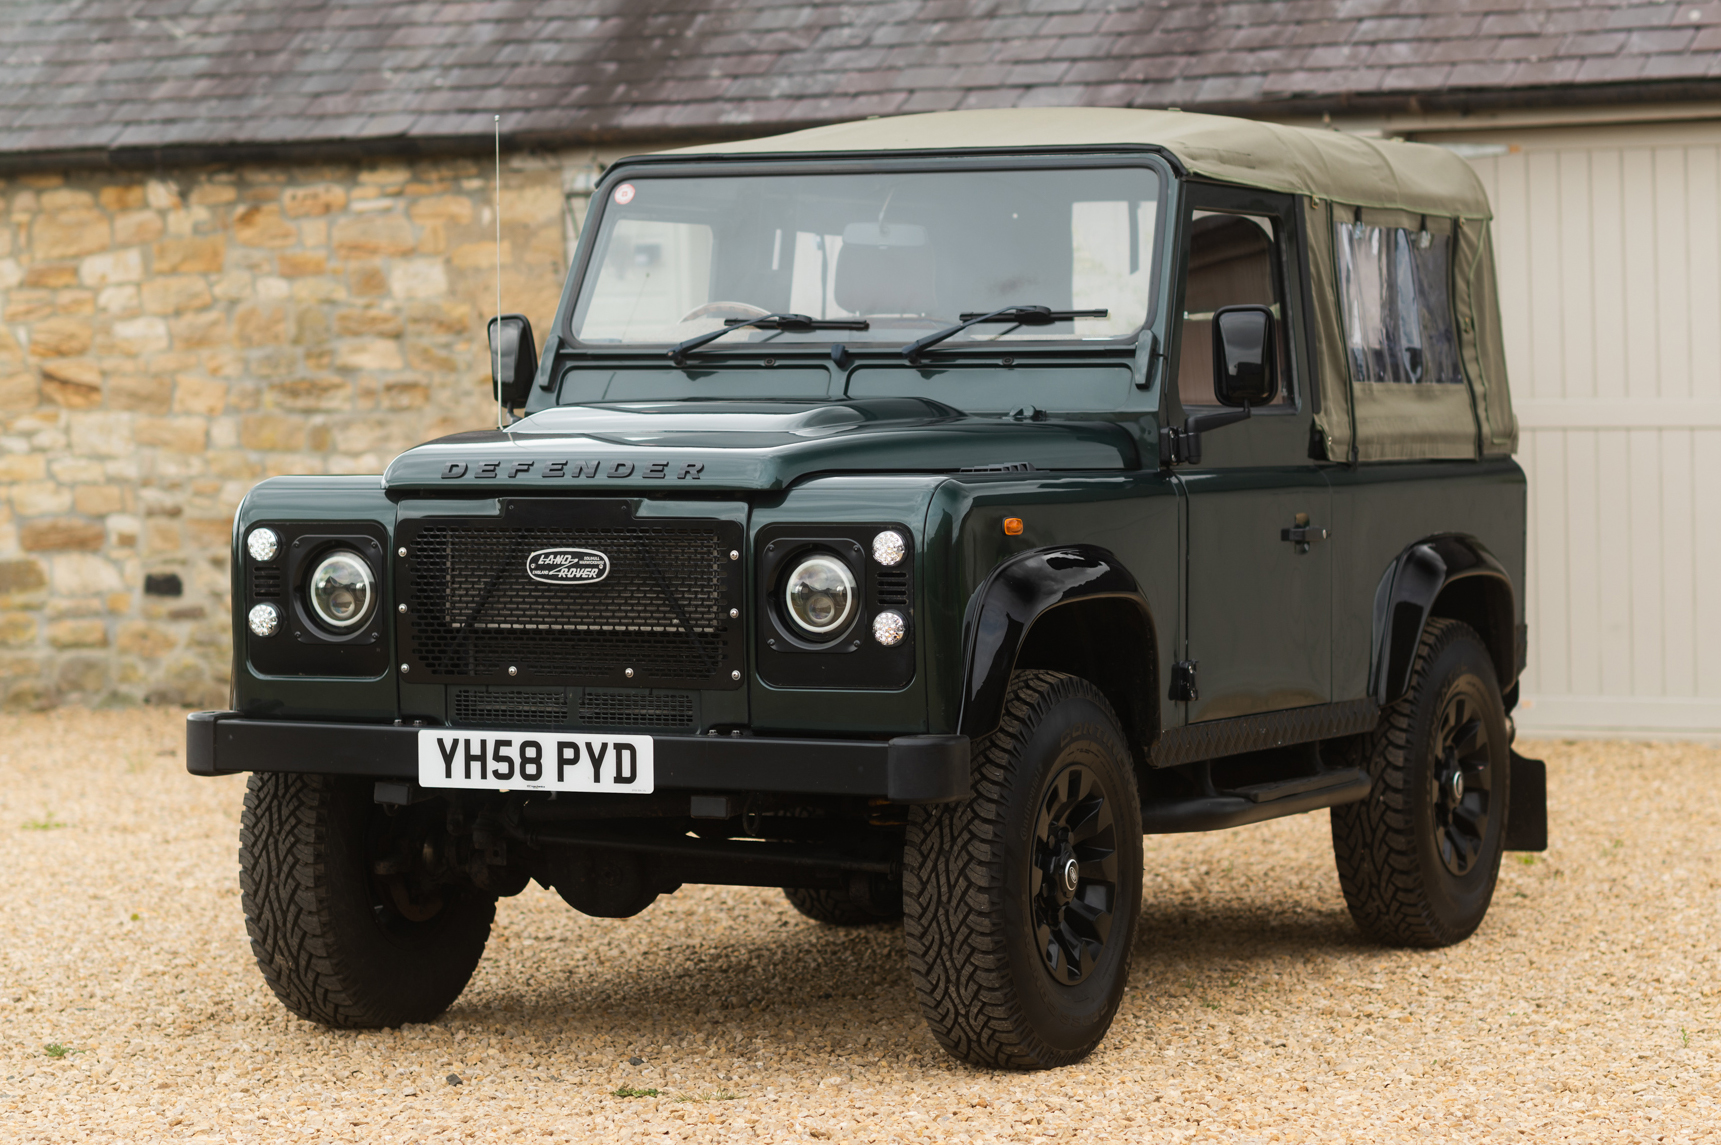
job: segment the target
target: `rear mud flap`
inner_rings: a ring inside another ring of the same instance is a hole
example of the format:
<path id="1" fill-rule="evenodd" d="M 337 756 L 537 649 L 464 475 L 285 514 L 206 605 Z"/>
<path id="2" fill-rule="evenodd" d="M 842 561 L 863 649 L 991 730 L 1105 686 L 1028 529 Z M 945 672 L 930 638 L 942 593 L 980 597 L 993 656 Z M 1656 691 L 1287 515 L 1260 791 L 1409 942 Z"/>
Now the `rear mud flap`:
<path id="1" fill-rule="evenodd" d="M 1505 832 L 1504 851 L 1546 851 L 1548 844 L 1547 811 L 1547 771 L 1545 762 L 1524 757 L 1513 750 L 1510 757 L 1510 795 Z"/>

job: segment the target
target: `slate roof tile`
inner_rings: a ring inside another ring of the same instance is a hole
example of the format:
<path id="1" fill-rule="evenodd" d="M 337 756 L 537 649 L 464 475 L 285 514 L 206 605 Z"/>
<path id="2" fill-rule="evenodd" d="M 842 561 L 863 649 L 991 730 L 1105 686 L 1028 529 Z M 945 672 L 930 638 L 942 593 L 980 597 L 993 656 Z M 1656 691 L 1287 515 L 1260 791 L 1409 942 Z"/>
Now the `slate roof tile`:
<path id="1" fill-rule="evenodd" d="M 1607 57 L 1593 56 L 1584 61 L 1574 78 L 1580 82 L 1598 83 L 1617 82 L 1635 79 L 1640 75 L 1644 65 L 1644 58 L 1625 56 Z"/>
<path id="2" fill-rule="evenodd" d="M 1557 59 L 1517 62 L 1510 69 L 1510 81 L 1521 87 L 1536 87 L 1568 84 L 1575 79 L 1582 64 L 1582 59 L 1577 57 L 1565 57 Z M 1466 86 L 1477 87 L 1499 82 L 1503 71 L 1496 65 L 1479 73 L 1477 78 L 1466 81 Z M 1459 84 L 1459 69 L 1455 69 L 1454 76 L 1448 81 L 1455 86 Z"/>
<path id="3" fill-rule="evenodd" d="M 967 106 L 1036 106 L 1078 103 L 1262 109 L 1292 99 L 1313 106 L 1460 91 L 1501 104 L 1521 89 L 1630 83 L 1706 82 L 1721 76 L 1721 0 L 1674 4 L 1593 0 L 965 0 L 563 0 L 398 0 L 11 0 L 0 11 L 0 152 L 380 139 L 489 133 L 492 109 L 503 108 L 505 131 L 575 140 L 630 133 L 726 134 L 876 114 Z"/>

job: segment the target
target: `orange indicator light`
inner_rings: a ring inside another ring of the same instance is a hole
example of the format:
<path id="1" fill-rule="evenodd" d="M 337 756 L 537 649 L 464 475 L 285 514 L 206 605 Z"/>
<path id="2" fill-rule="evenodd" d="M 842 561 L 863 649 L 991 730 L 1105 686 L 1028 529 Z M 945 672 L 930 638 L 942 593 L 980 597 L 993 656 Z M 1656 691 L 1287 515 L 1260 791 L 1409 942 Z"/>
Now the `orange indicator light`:
<path id="1" fill-rule="evenodd" d="M 1018 517 L 1009 517 L 1004 519 L 1003 524 L 1003 530 L 1005 535 L 1012 536 L 1022 535 L 1024 527 L 1023 520 Z"/>

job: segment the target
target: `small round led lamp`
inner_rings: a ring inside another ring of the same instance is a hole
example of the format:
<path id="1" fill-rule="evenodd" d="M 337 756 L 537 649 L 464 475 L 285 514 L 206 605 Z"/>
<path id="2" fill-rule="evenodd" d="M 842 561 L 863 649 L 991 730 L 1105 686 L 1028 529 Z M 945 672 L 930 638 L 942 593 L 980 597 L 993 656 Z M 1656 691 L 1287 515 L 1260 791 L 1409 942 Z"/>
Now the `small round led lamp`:
<path id="1" fill-rule="evenodd" d="M 1006 517 L 1003 522 L 1003 531 L 1005 535 L 1012 536 L 1017 536 L 1022 534 L 1024 529 L 1024 524 L 1023 519 L 1016 517 Z"/>
<path id="2" fill-rule="evenodd" d="M 892 647 L 901 643 L 906 633 L 906 621 L 902 614 L 894 610 L 885 610 L 876 615 L 872 624 L 873 637 L 881 646 Z"/>
<path id="3" fill-rule="evenodd" d="M 260 637 L 269 637 L 274 635 L 280 630 L 280 611 L 274 604 L 260 603 L 251 608 L 248 614 L 248 629 L 254 635 Z"/>
<path id="4" fill-rule="evenodd" d="M 889 567 L 898 565 L 906 554 L 906 543 L 901 534 L 894 530 L 885 530 L 876 535 L 872 543 L 872 555 L 874 560 L 881 565 Z"/>
<path id="5" fill-rule="evenodd" d="M 261 527 L 251 531 L 247 539 L 247 551 L 253 560 L 260 563 L 267 563 L 275 558 L 279 550 L 279 538 L 273 530 L 266 527 Z"/>

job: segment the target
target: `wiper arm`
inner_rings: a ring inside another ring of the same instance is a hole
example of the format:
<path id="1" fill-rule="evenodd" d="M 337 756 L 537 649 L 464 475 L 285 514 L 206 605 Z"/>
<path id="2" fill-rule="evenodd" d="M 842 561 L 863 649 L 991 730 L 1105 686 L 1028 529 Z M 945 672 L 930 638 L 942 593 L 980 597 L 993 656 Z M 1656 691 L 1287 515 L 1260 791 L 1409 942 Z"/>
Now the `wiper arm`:
<path id="1" fill-rule="evenodd" d="M 961 313 L 958 323 L 923 337 L 903 347 L 901 352 L 911 364 L 916 362 L 921 352 L 975 325 L 987 323 L 1004 323 L 1032 326 L 1040 326 L 1080 318 L 1105 318 L 1110 314 L 1107 309 L 1056 311 L 1044 306 L 1029 305 L 1006 307 L 989 313 Z"/>
<path id="2" fill-rule="evenodd" d="M 684 365 L 686 357 L 690 352 L 734 330 L 750 327 L 754 327 L 796 332 L 806 332 L 825 329 L 852 330 L 866 330 L 871 327 L 866 320 L 826 320 L 793 313 L 777 313 L 750 319 L 726 319 L 724 327 L 683 341 L 670 349 L 667 354 L 677 366 Z"/>

